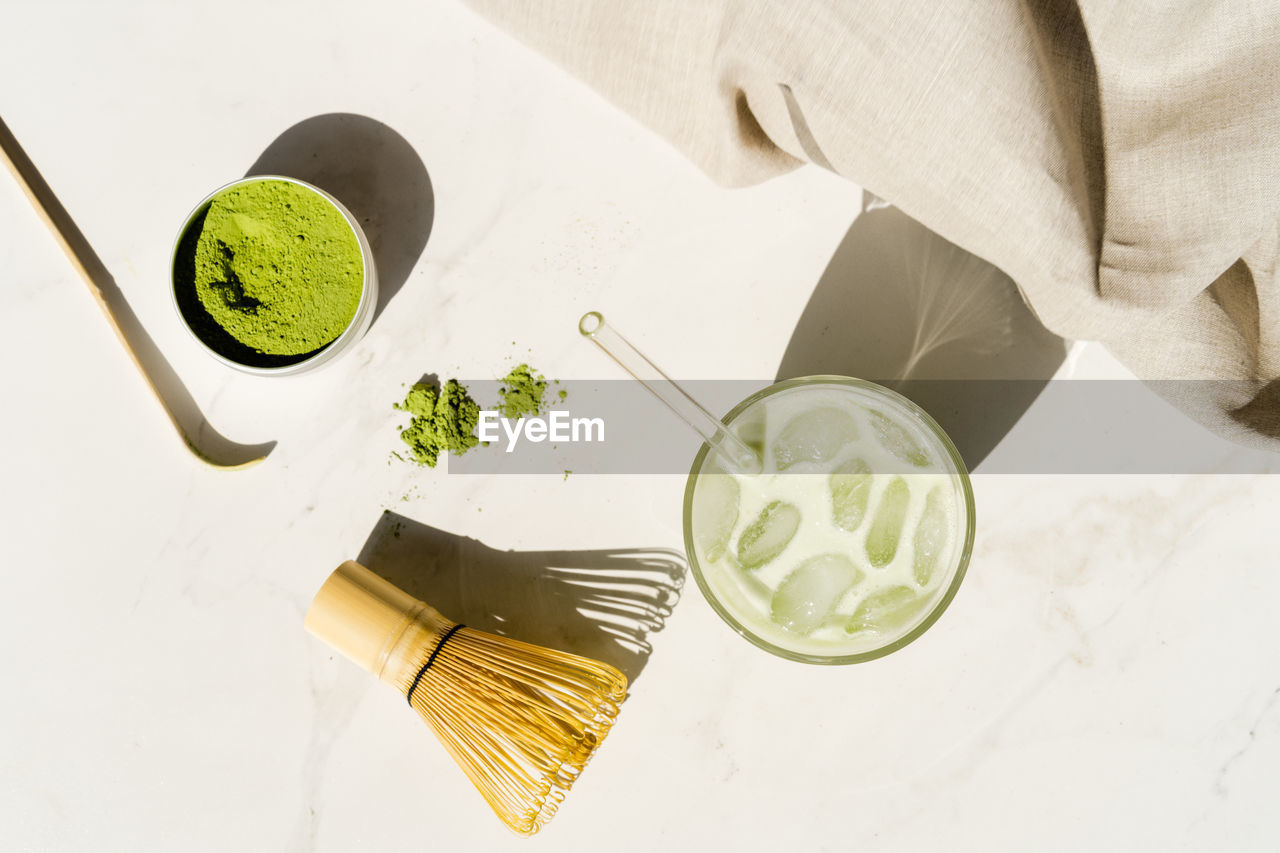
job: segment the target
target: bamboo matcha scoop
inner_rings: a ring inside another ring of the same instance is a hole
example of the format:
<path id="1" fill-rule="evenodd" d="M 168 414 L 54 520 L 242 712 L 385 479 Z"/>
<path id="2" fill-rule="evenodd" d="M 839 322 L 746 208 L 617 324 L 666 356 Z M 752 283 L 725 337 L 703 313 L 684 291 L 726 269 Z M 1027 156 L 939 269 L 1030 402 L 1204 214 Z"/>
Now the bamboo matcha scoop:
<path id="1" fill-rule="evenodd" d="M 178 376 L 139 321 L 109 272 L 2 120 L 0 118 L 0 153 L 9 169 L 95 298 L 114 331 L 186 445 L 197 458 L 217 469 L 234 470 L 248 467 L 262 461 L 275 446 L 275 442 L 249 446 L 230 441 L 210 426 Z"/>

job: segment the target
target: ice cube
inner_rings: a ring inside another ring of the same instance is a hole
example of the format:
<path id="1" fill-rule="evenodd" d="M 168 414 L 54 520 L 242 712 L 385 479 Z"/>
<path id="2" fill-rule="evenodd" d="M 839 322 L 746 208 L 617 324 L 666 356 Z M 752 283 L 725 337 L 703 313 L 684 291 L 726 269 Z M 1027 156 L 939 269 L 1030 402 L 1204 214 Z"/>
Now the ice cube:
<path id="1" fill-rule="evenodd" d="M 882 413 L 873 411 L 871 415 L 873 426 L 882 446 L 898 458 L 916 467 L 927 467 L 930 463 L 930 457 L 905 427 Z"/>
<path id="2" fill-rule="evenodd" d="M 740 487 L 733 476 L 721 473 L 710 473 L 699 476 L 696 482 L 691 510 L 691 521 L 695 542 L 705 559 L 711 562 L 718 560 L 724 554 L 739 513 Z"/>
<path id="3" fill-rule="evenodd" d="M 845 556 L 838 554 L 827 554 L 811 558 L 803 562 L 782 581 L 772 598 L 771 613 L 773 620 L 786 630 L 801 634 L 809 633 L 830 615 L 838 601 L 853 587 L 863 579 L 863 573 Z"/>
<path id="4" fill-rule="evenodd" d="M 766 506 L 759 515 L 741 534 L 738 544 L 738 562 L 745 570 L 758 568 L 773 560 L 784 550 L 796 533 L 800 520 L 800 512 L 794 505 L 780 501 L 773 501 Z"/>
<path id="5" fill-rule="evenodd" d="M 916 529 L 914 542 L 913 574 L 917 583 L 926 587 L 931 580 L 948 541 L 948 525 L 941 487 L 935 487 L 928 493 L 924 510 Z"/>
<path id="6" fill-rule="evenodd" d="M 870 469 L 866 462 L 855 458 L 839 465 L 830 476 L 829 483 L 832 498 L 834 521 L 840 527 L 851 532 L 857 529 L 865 516 L 872 479 Z"/>
<path id="7" fill-rule="evenodd" d="M 921 609 L 926 602 L 925 598 L 920 596 L 910 586 L 897 585 L 882 589 L 868 596 L 858 605 L 846 626 L 846 631 L 852 634 L 867 631 L 886 633 L 895 631 L 906 625 Z"/>
<path id="8" fill-rule="evenodd" d="M 896 555 L 901 537 L 910 498 L 910 491 L 906 481 L 901 477 L 894 477 L 881 496 L 865 543 L 866 553 L 873 566 L 882 567 L 891 563 Z"/>
<path id="9" fill-rule="evenodd" d="M 855 420 L 848 412 L 834 407 L 819 407 L 800 414 L 791 419 L 781 431 L 773 446 L 773 455 L 778 470 L 783 470 L 799 462 L 823 462 L 834 458 L 845 445 L 857 439 L 857 429 Z"/>

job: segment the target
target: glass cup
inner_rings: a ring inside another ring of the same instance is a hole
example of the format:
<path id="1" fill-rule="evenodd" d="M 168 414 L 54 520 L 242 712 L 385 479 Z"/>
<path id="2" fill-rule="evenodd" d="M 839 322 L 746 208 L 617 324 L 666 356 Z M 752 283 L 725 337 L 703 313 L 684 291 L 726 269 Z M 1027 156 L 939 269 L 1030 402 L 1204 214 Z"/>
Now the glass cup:
<path id="1" fill-rule="evenodd" d="M 974 501 L 968 473 L 954 445 L 932 418 L 905 397 L 876 384 L 843 376 L 813 376 L 779 382 L 741 401 L 723 420 L 726 426 L 761 455 L 765 470 L 756 476 L 732 473 L 706 443 L 697 452 L 684 490 L 683 525 L 686 553 L 698 586 L 719 616 L 746 640 L 782 658 L 814 664 L 851 664 L 884 656 L 912 642 L 936 622 L 956 594 L 970 558 L 974 534 Z"/>

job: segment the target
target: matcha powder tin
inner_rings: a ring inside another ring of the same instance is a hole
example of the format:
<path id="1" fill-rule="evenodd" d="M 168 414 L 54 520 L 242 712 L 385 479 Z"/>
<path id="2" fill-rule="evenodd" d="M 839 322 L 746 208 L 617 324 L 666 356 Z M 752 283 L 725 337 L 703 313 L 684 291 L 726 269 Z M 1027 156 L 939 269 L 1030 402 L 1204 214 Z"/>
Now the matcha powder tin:
<path id="1" fill-rule="evenodd" d="M 173 261 L 173 293 L 178 312 L 195 337 L 220 360 L 253 374 L 299 373 L 328 361 L 359 340 L 371 321 L 376 297 L 376 274 L 368 241 L 350 212 L 324 191 L 296 179 L 267 176 L 244 179 L 218 189 L 197 206 L 179 234 Z"/>

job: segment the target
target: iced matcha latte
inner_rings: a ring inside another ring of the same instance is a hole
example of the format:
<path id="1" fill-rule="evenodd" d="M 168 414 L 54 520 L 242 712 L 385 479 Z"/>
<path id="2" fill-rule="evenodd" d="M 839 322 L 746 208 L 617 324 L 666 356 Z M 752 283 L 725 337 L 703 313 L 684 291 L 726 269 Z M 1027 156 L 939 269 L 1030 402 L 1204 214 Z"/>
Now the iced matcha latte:
<path id="1" fill-rule="evenodd" d="M 779 383 L 745 400 L 724 419 L 729 428 L 760 454 L 764 471 L 756 476 L 732 473 L 705 445 L 696 457 L 686 489 L 684 509 L 685 542 L 696 579 L 711 604 L 729 624 L 757 645 L 787 658 L 817 663 L 851 663 L 884 655 L 915 639 L 937 618 L 953 596 L 967 564 L 973 537 L 973 499 L 967 472 L 949 439 L 925 413 L 901 396 L 871 383 L 840 377 L 811 377 Z"/>

